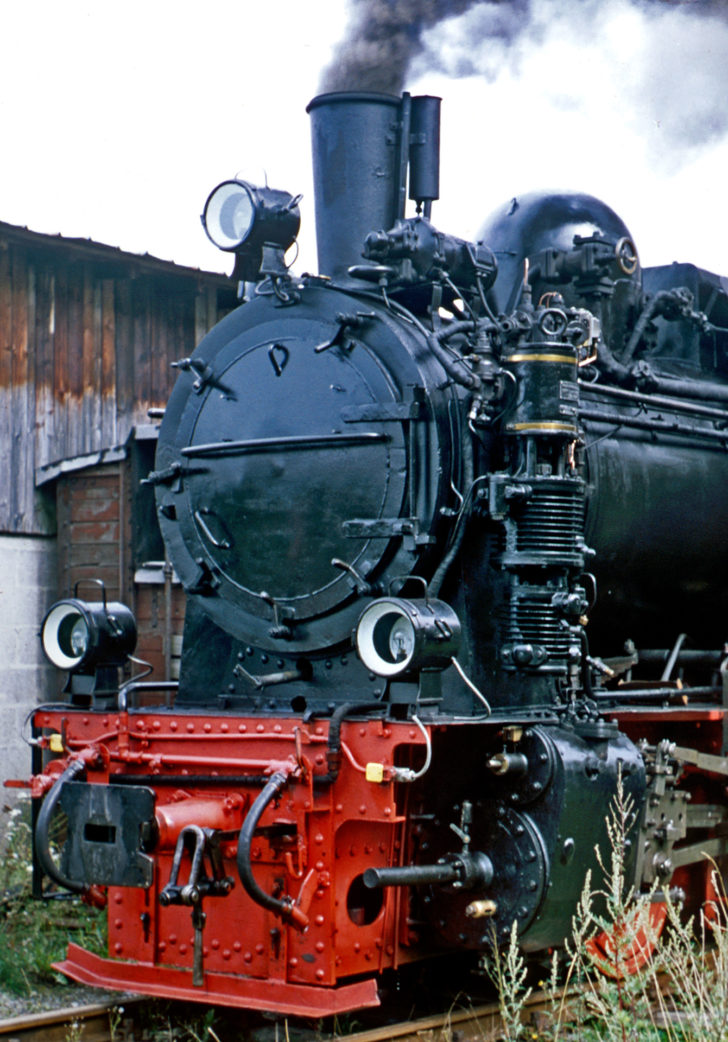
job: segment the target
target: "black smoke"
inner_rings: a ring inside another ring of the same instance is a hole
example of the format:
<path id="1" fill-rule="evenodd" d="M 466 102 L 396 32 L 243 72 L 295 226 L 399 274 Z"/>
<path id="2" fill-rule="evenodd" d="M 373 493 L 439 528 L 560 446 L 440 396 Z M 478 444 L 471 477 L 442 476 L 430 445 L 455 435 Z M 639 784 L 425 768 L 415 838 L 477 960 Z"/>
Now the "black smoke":
<path id="1" fill-rule="evenodd" d="M 446 19 L 462 14 L 475 6 L 498 8 L 503 17 L 494 32 L 510 40 L 521 33 L 530 20 L 531 0 L 351 0 L 352 13 L 346 37 L 338 46 L 331 63 L 322 76 L 320 87 L 321 91 L 368 90 L 397 94 L 403 89 L 412 61 L 423 51 L 423 34 Z"/>
<path id="2" fill-rule="evenodd" d="M 397 94 L 413 79 L 433 70 L 454 77 L 473 76 L 494 80 L 508 67 L 517 71 L 537 47 L 546 47 L 558 34 L 597 48 L 611 18 L 623 10 L 638 11 L 648 22 L 649 43 L 632 63 L 616 61 L 610 91 L 624 100 L 626 119 L 638 114 L 659 131 L 661 138 L 684 150 L 720 139 L 728 132 L 728 110 L 724 96 L 725 70 L 728 66 L 728 0 L 351 0 L 349 27 L 319 85 L 322 91 L 371 90 Z M 591 84 L 575 81 L 571 95 L 563 98 L 564 106 L 578 107 L 580 98 L 587 94 Z M 624 52 L 629 53 L 629 40 L 625 40 Z"/>

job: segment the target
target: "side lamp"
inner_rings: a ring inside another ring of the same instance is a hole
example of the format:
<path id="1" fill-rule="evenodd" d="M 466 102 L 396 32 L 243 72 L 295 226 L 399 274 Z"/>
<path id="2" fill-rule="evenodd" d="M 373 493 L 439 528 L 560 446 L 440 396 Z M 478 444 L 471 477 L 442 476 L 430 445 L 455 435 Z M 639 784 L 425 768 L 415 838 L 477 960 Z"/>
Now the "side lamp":
<path id="1" fill-rule="evenodd" d="M 388 597 L 375 600 L 362 613 L 354 634 L 355 645 L 360 659 L 371 672 L 382 677 L 393 677 L 417 672 L 423 669 L 443 670 L 450 665 L 459 648 L 461 631 L 460 621 L 452 608 L 443 601 L 431 599 L 409 599 Z"/>
<path id="2" fill-rule="evenodd" d="M 295 241 L 300 225 L 300 213 L 298 207 L 301 196 L 293 196 L 286 191 L 254 186 L 242 180 L 235 179 L 221 182 L 208 196 L 201 218 L 206 234 L 220 250 L 236 253 L 236 262 L 233 276 L 243 281 L 257 281 L 262 274 L 285 274 L 284 254 Z"/>
<path id="3" fill-rule="evenodd" d="M 116 696 L 118 689 L 118 669 L 124 665 L 136 647 L 137 631 L 135 619 L 130 609 L 120 602 L 107 602 L 105 589 L 102 584 L 102 600 L 96 603 L 77 598 L 78 583 L 73 597 L 56 602 L 50 609 L 43 620 L 40 633 L 43 649 L 50 662 L 59 669 L 69 670 L 69 677 L 64 692 L 71 695 L 71 701 L 89 705 L 97 698 Z"/>

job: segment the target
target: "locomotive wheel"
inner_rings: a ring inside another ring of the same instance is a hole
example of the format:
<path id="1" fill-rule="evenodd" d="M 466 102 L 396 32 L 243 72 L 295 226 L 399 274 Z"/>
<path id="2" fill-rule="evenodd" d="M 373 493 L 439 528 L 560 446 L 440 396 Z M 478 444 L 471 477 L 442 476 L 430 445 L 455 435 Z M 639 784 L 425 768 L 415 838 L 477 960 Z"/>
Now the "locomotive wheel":
<path id="1" fill-rule="evenodd" d="M 654 952 L 664 927 L 667 915 L 667 906 L 665 901 L 651 903 L 647 911 L 647 923 L 642 912 L 636 913 L 621 924 L 617 924 L 609 931 L 604 931 L 585 943 L 587 952 L 600 972 L 609 977 L 619 979 L 635 974 L 644 968 L 649 962 Z"/>

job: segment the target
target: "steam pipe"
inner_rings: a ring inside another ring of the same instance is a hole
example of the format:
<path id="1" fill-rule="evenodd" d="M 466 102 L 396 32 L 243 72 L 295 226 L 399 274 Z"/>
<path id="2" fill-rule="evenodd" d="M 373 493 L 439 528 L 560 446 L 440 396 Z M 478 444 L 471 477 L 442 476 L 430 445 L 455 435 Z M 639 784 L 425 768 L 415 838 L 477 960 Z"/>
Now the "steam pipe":
<path id="1" fill-rule="evenodd" d="M 82 894 L 89 890 L 86 884 L 72 880 L 63 873 L 54 862 L 50 852 L 50 823 L 65 783 L 73 781 L 86 772 L 83 760 L 74 760 L 66 768 L 55 783 L 43 802 L 37 818 L 34 837 L 35 842 L 34 846 L 40 866 L 45 874 L 58 885 L 73 893 Z"/>
<path id="2" fill-rule="evenodd" d="M 269 805 L 280 793 L 288 782 L 288 774 L 284 771 L 276 771 L 253 803 L 240 830 L 237 849 L 237 868 L 242 885 L 252 900 L 261 906 L 272 911 L 298 928 L 303 930 L 308 923 L 308 917 L 295 906 L 290 898 L 279 899 L 265 892 L 259 885 L 252 871 L 251 854 L 252 841 L 260 818 Z"/>

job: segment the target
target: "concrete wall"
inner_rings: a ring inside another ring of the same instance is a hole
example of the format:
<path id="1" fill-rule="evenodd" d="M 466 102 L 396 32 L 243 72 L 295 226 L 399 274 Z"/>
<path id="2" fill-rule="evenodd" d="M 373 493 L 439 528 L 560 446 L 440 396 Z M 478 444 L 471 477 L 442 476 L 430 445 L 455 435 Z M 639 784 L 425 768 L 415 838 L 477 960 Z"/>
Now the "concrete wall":
<path id="1" fill-rule="evenodd" d="M 30 749 L 20 738 L 21 727 L 29 710 L 40 702 L 57 698 L 61 678 L 57 670 L 48 663 L 42 652 L 38 635 L 41 621 L 48 608 L 57 598 L 57 571 L 56 542 L 55 537 L 0 535 L 0 786 L 6 778 L 27 778 L 30 771 Z M 0 804 L 9 802 L 14 790 L 0 790 Z"/>

